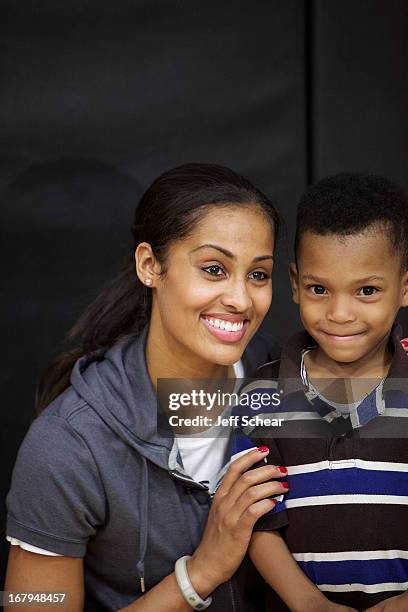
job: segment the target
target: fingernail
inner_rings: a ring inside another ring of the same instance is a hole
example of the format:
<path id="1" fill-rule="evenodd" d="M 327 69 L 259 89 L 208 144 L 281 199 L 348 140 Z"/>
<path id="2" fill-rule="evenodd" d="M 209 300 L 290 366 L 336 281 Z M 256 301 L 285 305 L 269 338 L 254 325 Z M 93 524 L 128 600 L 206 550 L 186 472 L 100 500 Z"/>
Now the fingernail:
<path id="1" fill-rule="evenodd" d="M 278 466 L 277 469 L 282 473 L 286 474 L 287 472 L 287 468 L 283 466 Z"/>
<path id="2" fill-rule="evenodd" d="M 281 485 L 285 488 L 288 489 L 289 487 L 288 482 L 284 481 L 282 483 L 281 481 Z"/>
<path id="3" fill-rule="evenodd" d="M 269 451 L 269 448 L 266 446 L 261 446 L 256 449 L 261 453 L 265 453 Z"/>

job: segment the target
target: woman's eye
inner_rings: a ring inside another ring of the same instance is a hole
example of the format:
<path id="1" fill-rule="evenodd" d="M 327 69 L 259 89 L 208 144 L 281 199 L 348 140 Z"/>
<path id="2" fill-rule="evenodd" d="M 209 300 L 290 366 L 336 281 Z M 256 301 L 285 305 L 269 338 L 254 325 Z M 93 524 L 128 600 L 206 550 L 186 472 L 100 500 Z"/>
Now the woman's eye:
<path id="1" fill-rule="evenodd" d="M 266 280 L 270 278 L 269 275 L 262 271 L 258 270 L 251 272 L 249 275 L 250 278 L 257 281 L 261 281 Z"/>
<path id="2" fill-rule="evenodd" d="M 373 295 L 378 292 L 378 291 L 379 290 L 372 286 L 365 286 L 360 289 L 360 295 L 362 295 L 368 297 Z"/>
<path id="3" fill-rule="evenodd" d="M 314 294 L 319 295 L 321 295 L 325 294 L 326 290 L 324 286 L 318 285 L 312 285 L 310 288 Z"/>
<path id="4" fill-rule="evenodd" d="M 218 265 L 212 265 L 210 266 L 202 269 L 206 272 L 213 276 L 221 276 L 224 274 L 224 270 Z"/>

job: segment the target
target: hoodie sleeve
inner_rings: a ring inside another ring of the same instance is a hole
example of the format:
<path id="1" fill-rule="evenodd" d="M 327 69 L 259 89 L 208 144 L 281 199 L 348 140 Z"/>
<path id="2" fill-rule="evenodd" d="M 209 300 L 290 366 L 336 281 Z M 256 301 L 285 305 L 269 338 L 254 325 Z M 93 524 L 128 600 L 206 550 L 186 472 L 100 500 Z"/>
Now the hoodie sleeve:
<path id="1" fill-rule="evenodd" d="M 24 439 L 18 454 L 12 477 L 11 487 L 7 497 L 7 535 L 44 549 L 63 555 L 81 557 L 85 555 L 88 541 L 104 521 L 106 512 L 106 498 L 101 480 L 93 457 L 86 443 L 78 433 L 66 420 L 60 417 L 44 415 L 34 421 Z"/>

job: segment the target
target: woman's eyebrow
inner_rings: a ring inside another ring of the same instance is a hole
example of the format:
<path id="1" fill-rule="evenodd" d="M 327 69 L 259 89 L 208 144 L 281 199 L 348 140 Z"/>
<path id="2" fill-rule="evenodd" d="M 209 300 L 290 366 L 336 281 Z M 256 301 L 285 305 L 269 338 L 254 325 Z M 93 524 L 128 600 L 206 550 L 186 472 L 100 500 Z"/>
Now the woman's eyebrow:
<path id="1" fill-rule="evenodd" d="M 236 259 L 236 256 L 231 252 L 219 246 L 211 244 L 203 244 L 189 252 L 191 253 L 190 254 L 204 248 L 211 248 L 219 251 L 225 255 L 227 257 L 231 259 Z M 269 259 L 273 260 L 273 255 L 264 255 L 260 256 L 254 257 L 252 261 L 256 262 Z"/>
<path id="2" fill-rule="evenodd" d="M 304 274 L 300 277 L 304 280 L 315 281 L 313 282 L 323 283 L 327 282 L 327 279 L 322 278 L 309 274 Z"/>

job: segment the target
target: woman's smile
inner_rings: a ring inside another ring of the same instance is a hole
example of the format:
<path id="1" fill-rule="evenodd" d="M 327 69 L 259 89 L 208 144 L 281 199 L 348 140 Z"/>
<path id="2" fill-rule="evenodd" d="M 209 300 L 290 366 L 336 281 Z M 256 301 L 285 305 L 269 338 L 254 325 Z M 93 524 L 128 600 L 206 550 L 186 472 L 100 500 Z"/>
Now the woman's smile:
<path id="1" fill-rule="evenodd" d="M 243 338 L 248 328 L 249 320 L 243 316 L 239 315 L 225 314 L 215 314 L 211 313 L 209 314 L 201 315 L 200 318 L 206 328 L 210 333 L 218 339 L 225 342 L 238 342 Z"/>

